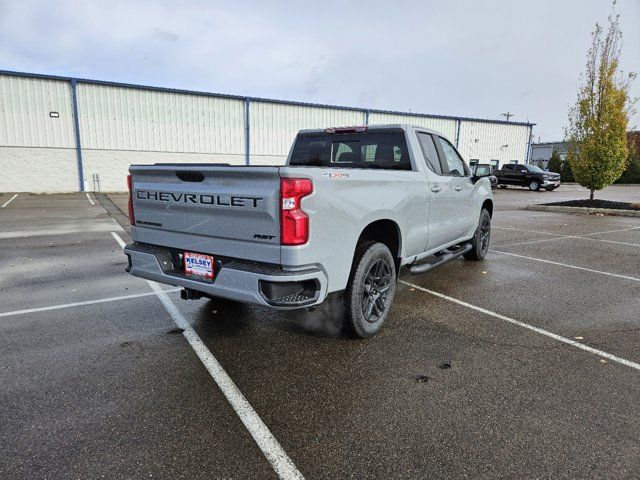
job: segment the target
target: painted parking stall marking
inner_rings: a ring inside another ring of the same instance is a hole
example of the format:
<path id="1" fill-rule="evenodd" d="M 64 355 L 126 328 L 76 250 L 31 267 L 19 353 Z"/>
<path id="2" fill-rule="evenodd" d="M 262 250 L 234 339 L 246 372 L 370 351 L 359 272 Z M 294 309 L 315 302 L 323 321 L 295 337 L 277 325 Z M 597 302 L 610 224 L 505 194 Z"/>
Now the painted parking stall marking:
<path id="1" fill-rule="evenodd" d="M 576 239 L 593 241 L 623 245 L 640 247 L 640 244 L 625 242 L 611 240 L 599 238 L 591 238 L 592 235 L 597 235 L 627 231 L 640 229 L 640 227 L 633 227 L 622 229 L 590 233 L 583 235 L 571 235 L 559 234 L 541 231 L 519 229 L 514 227 L 492 227 L 496 229 L 518 231 L 552 236 L 555 238 L 517 242 L 497 246 L 500 247 L 507 247 L 525 245 L 571 239 Z"/>
<path id="2" fill-rule="evenodd" d="M 18 198 L 18 194 L 14 194 L 10 199 L 3 204 L 0 208 L 6 208 L 17 196 Z"/>
<path id="3" fill-rule="evenodd" d="M 259 447 L 281 480 L 299 480 L 304 478 L 282 447 L 229 376 L 167 294 L 157 283 L 146 280 L 171 317 L 176 325 L 183 330 L 183 335 L 199 358 Z M 126 244 L 116 232 L 110 232 L 122 249 Z"/>
<path id="4" fill-rule="evenodd" d="M 134 294 L 84 301 L 42 307 L 38 307 L 27 309 L 4 312 L 0 312 L 0 317 L 6 317 L 27 314 L 48 311 L 70 308 L 74 307 L 83 306 L 120 301 L 145 297 L 156 295 L 156 292 L 145 292 L 147 293 Z M 174 288 L 165 290 L 166 293 L 177 292 L 181 290 L 180 288 Z"/>
<path id="5" fill-rule="evenodd" d="M 608 276 L 638 282 L 640 282 L 640 278 L 633 277 L 614 273 L 597 270 L 553 261 L 539 258 L 522 255 L 513 253 L 490 249 L 491 252 L 525 259 L 569 268 L 575 269 Z"/>
<path id="6" fill-rule="evenodd" d="M 551 332 L 490 310 L 474 305 L 452 297 L 436 292 L 406 281 L 400 279 L 400 282 L 417 290 L 421 291 L 482 313 L 545 336 L 566 344 L 625 366 L 640 371 L 640 364 L 583 344 L 576 341 Z"/>
<path id="7" fill-rule="evenodd" d="M 96 204 L 95 203 L 88 192 L 87 191 L 86 196 L 88 200 L 92 206 Z"/>

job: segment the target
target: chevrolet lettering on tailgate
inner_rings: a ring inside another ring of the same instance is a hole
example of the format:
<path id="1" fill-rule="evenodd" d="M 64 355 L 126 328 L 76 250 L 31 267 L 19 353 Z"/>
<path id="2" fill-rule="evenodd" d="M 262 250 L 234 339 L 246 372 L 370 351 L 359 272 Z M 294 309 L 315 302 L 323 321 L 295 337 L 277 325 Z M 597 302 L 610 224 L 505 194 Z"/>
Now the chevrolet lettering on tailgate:
<path id="1" fill-rule="evenodd" d="M 258 203 L 264 199 L 259 197 L 224 195 L 200 194 L 181 193 L 143 190 L 142 190 L 136 190 L 136 198 L 142 200 L 152 200 L 164 202 L 186 203 L 212 205 L 238 207 L 250 207 L 257 208 Z"/>

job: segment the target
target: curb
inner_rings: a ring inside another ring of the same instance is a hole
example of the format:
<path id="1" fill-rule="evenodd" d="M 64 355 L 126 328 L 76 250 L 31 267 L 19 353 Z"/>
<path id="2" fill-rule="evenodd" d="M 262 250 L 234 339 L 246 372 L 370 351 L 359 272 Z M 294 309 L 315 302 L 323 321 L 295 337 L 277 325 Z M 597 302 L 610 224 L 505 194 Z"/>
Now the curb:
<path id="1" fill-rule="evenodd" d="M 580 207 L 560 206 L 553 206 L 530 204 L 525 207 L 526 210 L 541 211 L 563 213 L 570 213 L 593 214 L 599 213 L 607 215 L 617 216 L 640 217 L 640 210 L 625 210 L 601 208 Z"/>

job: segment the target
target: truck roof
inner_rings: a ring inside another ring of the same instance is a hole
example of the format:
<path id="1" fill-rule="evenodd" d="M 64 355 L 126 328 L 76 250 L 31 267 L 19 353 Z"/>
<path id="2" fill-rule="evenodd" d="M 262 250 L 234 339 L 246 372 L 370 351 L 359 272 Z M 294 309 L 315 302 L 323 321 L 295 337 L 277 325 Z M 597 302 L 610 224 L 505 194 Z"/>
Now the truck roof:
<path id="1" fill-rule="evenodd" d="M 442 133 L 422 126 L 410 124 L 368 124 L 370 125 L 344 126 L 329 126 L 325 128 L 315 129 L 304 129 L 299 131 L 299 133 L 312 134 L 324 133 L 327 128 L 337 129 L 335 130 L 346 128 L 367 127 L 367 130 L 401 129 L 407 131 L 417 130 L 443 135 Z"/>

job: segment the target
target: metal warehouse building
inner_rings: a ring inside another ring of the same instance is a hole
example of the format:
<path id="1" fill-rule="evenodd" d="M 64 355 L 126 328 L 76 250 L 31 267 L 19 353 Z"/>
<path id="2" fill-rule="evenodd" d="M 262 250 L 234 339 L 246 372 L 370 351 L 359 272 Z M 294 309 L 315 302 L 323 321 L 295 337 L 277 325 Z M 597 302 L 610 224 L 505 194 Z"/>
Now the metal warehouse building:
<path id="1" fill-rule="evenodd" d="M 455 143 L 466 160 L 497 165 L 510 162 L 525 163 L 529 157 L 532 124 L 313 104 L 169 89 L 74 78 L 0 71 L 0 192 L 24 192 L 121 191 L 126 189 L 125 177 L 130 164 L 165 162 L 219 162 L 254 165 L 276 165 L 284 162 L 296 133 L 299 129 L 366 124 L 405 123 L 421 125 L 443 133 Z"/>

